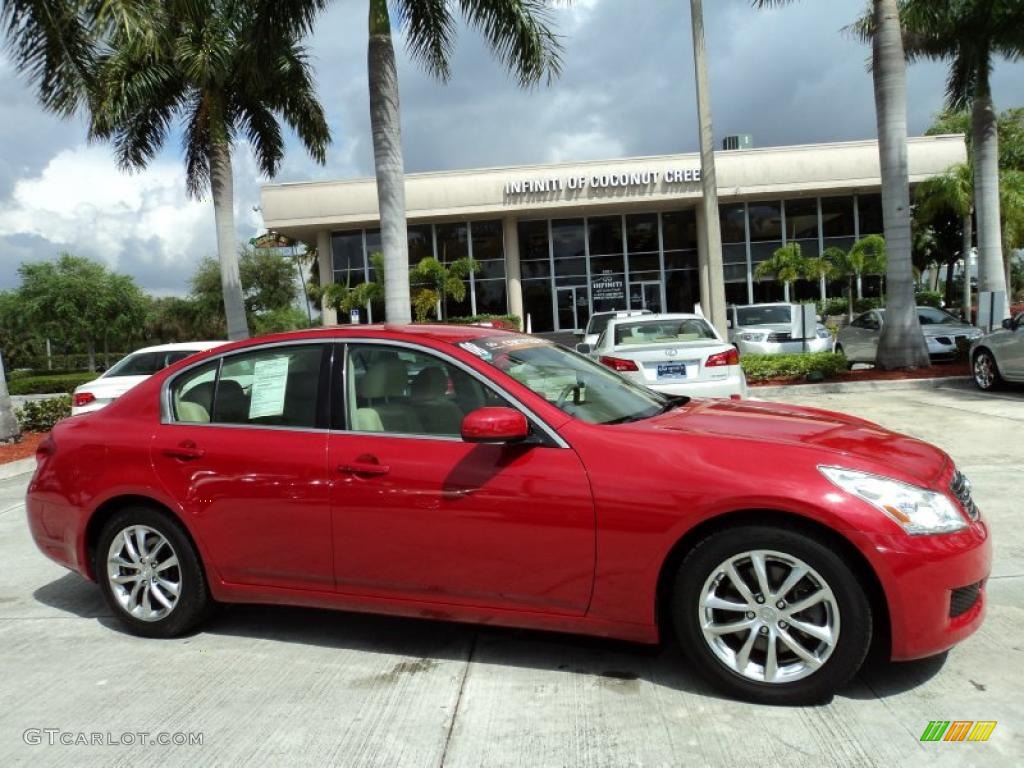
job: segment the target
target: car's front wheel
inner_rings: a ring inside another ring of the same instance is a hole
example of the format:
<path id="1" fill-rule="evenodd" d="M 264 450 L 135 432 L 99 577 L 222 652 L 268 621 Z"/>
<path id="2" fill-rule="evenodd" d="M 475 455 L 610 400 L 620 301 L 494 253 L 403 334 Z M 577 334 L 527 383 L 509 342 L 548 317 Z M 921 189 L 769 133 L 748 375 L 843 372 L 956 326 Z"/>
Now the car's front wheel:
<path id="1" fill-rule="evenodd" d="M 129 507 L 117 511 L 105 524 L 100 534 L 95 555 L 95 572 L 105 599 L 118 618 L 134 634 L 162 638 L 179 636 L 194 628 L 207 614 L 212 603 L 198 556 L 191 542 L 179 524 L 167 514 L 148 507 Z"/>
<path id="2" fill-rule="evenodd" d="M 685 651 L 706 678 L 731 695 L 759 703 L 796 704 L 816 702 L 827 698 L 856 674 L 868 651 L 872 634 L 872 615 L 869 601 L 853 572 L 831 548 L 811 534 L 787 528 L 749 525 L 721 530 L 702 540 L 684 559 L 677 572 L 672 595 L 672 619 Z"/>
<path id="3" fill-rule="evenodd" d="M 983 391 L 990 391 L 998 388 L 1002 383 L 1002 378 L 999 372 L 998 366 L 991 352 L 986 349 L 981 349 L 975 354 L 972 367 L 973 377 L 976 386 Z"/>

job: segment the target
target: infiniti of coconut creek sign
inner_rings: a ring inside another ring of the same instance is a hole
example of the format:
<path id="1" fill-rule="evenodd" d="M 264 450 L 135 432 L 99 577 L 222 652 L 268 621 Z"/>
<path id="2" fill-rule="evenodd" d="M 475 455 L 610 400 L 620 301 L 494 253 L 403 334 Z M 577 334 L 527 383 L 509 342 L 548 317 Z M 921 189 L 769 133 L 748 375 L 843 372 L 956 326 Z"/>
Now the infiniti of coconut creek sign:
<path id="1" fill-rule="evenodd" d="M 669 186 L 698 183 L 701 178 L 701 172 L 699 168 L 667 169 L 663 171 L 639 171 L 605 172 L 565 176 L 551 176 L 511 179 L 506 181 L 503 189 L 506 199 L 512 199 L 533 195 L 550 195 L 565 192 L 583 192 L 589 190 L 599 191 L 624 188 L 641 192 L 663 190 Z"/>

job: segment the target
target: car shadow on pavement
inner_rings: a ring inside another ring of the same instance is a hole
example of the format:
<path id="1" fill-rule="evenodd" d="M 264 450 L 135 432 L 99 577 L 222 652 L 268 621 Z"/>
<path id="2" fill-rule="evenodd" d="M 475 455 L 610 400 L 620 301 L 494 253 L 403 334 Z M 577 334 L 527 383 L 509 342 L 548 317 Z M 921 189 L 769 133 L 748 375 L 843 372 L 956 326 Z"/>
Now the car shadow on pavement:
<path id="1" fill-rule="evenodd" d="M 703 680 L 674 643 L 651 646 L 585 636 L 549 632 L 287 606 L 223 605 L 193 636 L 216 635 L 415 658 L 427 664 L 439 661 L 470 661 L 496 666 L 508 666 L 548 671 L 591 678 L 595 685 L 623 694 L 639 693 L 640 681 L 681 692 L 721 699 L 726 698 Z M 894 696 L 923 684 L 942 669 L 946 654 L 926 660 L 896 664 L 870 657 L 858 677 L 837 694 L 841 698 L 862 700 Z M 122 624 L 110 613 L 96 585 L 71 572 L 35 590 L 33 597 L 40 603 L 83 618 L 94 619 L 111 631 L 124 632 Z M 414 671 L 420 667 L 403 662 L 382 677 Z"/>

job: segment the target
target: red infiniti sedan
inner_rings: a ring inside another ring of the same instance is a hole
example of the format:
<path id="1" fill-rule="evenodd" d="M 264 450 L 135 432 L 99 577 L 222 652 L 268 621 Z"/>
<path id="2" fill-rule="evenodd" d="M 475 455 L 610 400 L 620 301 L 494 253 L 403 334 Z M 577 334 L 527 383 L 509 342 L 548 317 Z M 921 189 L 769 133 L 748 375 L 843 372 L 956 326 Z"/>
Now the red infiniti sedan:
<path id="1" fill-rule="evenodd" d="M 129 631 L 158 638 L 194 630 L 216 603 L 279 603 L 585 633 L 652 644 L 672 635 L 709 678 L 734 696 L 762 702 L 807 702 L 826 697 L 856 673 L 874 639 L 896 660 L 941 653 L 974 632 L 982 622 L 992 545 L 967 481 L 940 449 L 856 418 L 820 410 L 746 401 L 695 400 L 657 394 L 566 348 L 532 337 L 488 328 L 441 326 L 358 326 L 309 330 L 225 345 L 180 362 L 145 381 L 101 411 L 61 421 L 40 448 L 26 503 L 32 534 L 43 553 L 96 582 Z"/>

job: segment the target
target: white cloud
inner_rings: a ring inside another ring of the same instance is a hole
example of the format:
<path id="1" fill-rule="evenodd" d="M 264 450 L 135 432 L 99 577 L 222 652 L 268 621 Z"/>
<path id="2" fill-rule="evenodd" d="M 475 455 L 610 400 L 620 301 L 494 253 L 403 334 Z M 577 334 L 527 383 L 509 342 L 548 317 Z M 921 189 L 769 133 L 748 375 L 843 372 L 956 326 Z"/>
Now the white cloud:
<path id="1" fill-rule="evenodd" d="M 559 133 L 552 137 L 551 142 L 547 150 L 545 162 L 550 162 L 554 163 L 598 159 L 617 158 L 625 155 L 624 147 L 622 142 L 608 135 L 598 128 L 589 131 Z"/>

